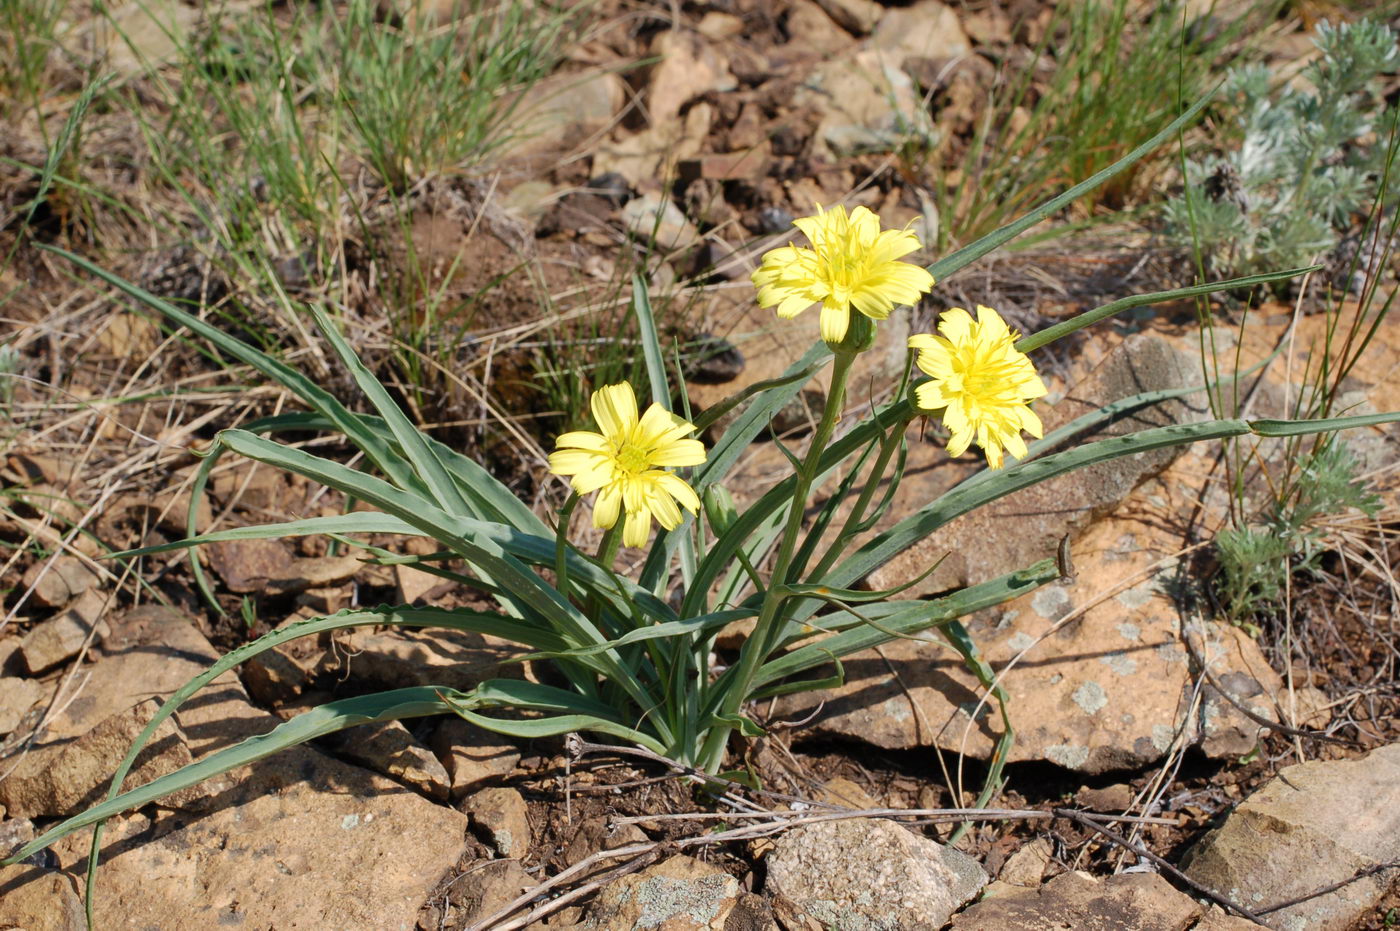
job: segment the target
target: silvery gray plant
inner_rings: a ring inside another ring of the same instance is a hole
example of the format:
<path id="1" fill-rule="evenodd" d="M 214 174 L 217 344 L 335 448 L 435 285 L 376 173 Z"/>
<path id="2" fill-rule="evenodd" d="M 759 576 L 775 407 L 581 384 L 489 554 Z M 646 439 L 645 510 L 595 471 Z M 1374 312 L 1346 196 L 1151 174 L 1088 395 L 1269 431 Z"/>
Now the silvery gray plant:
<path id="1" fill-rule="evenodd" d="M 1208 157 L 1186 160 L 1186 183 L 1181 194 L 1169 199 L 1163 210 L 1163 230 L 1170 245 L 1192 251 L 1198 246 L 1208 274 L 1246 274 L 1266 268 L 1326 260 L 1335 286 L 1351 287 L 1364 276 L 1375 256 L 1386 251 L 1375 235 L 1388 224 L 1378 223 L 1364 236 L 1355 235 L 1360 219 L 1371 212 L 1384 179 L 1383 206 L 1394 204 L 1400 185 L 1386 168 L 1398 109 L 1379 94 L 1380 76 L 1400 69 L 1396 32 L 1384 25 L 1369 21 L 1333 26 L 1323 21 L 1312 38 L 1321 54 L 1294 77 L 1256 64 L 1233 69 L 1222 88 L 1222 151 Z M 1357 262 L 1359 241 L 1367 240 Z"/>

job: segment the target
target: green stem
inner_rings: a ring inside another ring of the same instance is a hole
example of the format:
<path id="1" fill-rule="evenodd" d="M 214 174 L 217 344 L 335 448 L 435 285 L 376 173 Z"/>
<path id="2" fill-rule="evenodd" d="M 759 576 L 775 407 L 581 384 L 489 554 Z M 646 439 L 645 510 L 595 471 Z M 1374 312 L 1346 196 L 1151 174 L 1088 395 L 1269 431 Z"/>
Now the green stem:
<path id="1" fill-rule="evenodd" d="M 782 585 L 790 581 L 787 577 L 797 546 L 809 493 L 820 468 L 820 458 L 830 439 L 844 406 L 846 384 L 855 355 L 850 353 L 836 353 L 831 382 L 820 422 L 797 474 L 786 527 L 754 630 L 742 647 L 735 677 L 730 683 L 720 705 L 721 716 L 733 720 L 749 696 L 756 673 L 773 648 L 785 623 L 779 612 L 783 601 Z M 723 761 L 726 744 L 734 724 L 716 723 L 709 728 L 699 759 L 704 770 L 714 773 Z"/>
<path id="2" fill-rule="evenodd" d="M 878 488 L 893 455 L 899 448 L 904 435 L 917 412 L 912 412 L 894 425 L 884 440 L 876 461 L 857 500 L 838 534 L 833 538 L 830 547 L 814 569 L 807 575 L 810 581 L 818 583 L 844 553 Z"/>

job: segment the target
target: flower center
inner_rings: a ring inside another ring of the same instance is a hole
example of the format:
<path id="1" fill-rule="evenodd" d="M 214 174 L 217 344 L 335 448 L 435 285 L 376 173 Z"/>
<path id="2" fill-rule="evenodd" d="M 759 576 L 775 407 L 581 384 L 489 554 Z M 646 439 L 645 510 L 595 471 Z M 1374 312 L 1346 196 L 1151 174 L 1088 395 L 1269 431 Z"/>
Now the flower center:
<path id="1" fill-rule="evenodd" d="M 624 442 L 618 447 L 615 460 L 618 467 L 631 475 L 637 475 L 649 468 L 650 464 L 650 450 L 646 447 L 630 442 Z"/>

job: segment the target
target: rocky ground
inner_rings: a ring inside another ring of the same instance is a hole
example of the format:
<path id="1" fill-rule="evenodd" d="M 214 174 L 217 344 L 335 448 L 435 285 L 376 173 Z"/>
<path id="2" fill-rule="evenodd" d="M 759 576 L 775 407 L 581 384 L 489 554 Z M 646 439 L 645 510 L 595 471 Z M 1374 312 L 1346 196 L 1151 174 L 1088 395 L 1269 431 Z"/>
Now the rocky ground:
<path id="1" fill-rule="evenodd" d="M 1286 449 L 1260 442 L 1243 463 L 1212 448 L 1153 453 L 1070 474 L 969 515 L 867 580 L 874 589 L 901 585 L 945 553 L 940 569 L 905 597 L 976 584 L 1069 546 L 1073 577 L 968 620 L 970 630 L 1007 691 L 1017 737 L 997 807 L 965 830 L 947 812 L 975 799 L 1002 723 L 960 661 L 935 641 L 906 640 L 849 660 L 841 688 L 786 697 L 759 712 L 772 731 L 739 758 L 763 783 L 702 792 L 681 773 L 618 749 L 554 740 L 516 742 L 443 718 L 354 729 L 226 774 L 108 824 L 95 905 L 97 927 L 857 929 L 888 928 L 1365 929 L 1400 923 L 1400 770 L 1394 525 L 1400 430 L 1373 428 L 1346 440 L 1385 504 L 1373 521 L 1343 514 L 1327 527 L 1325 572 L 1299 579 L 1287 613 L 1249 628 L 1227 622 L 1212 594 L 1212 541 L 1236 507 L 1259 505 Z M 645 266 L 658 293 L 676 295 L 668 325 L 724 348 L 694 372 L 689 396 L 699 408 L 780 371 L 816 338 L 814 318 L 779 329 L 754 305 L 747 270 L 814 203 L 863 204 L 931 239 L 939 218 L 889 149 L 918 115 L 951 152 L 966 141 L 998 56 L 1034 58 L 1045 10 L 859 0 L 789 0 L 643 11 L 593 32 L 522 116 L 534 130 L 493 183 L 435 180 L 415 190 L 412 237 L 447 289 L 468 292 L 527 257 L 550 287 L 603 286 L 632 260 L 627 232 L 643 230 L 667 258 Z M 51 259 L 25 247 L 0 274 L 5 291 L 24 285 L 2 332 L 17 336 L 30 380 L 15 389 L 0 471 L 0 557 L 0 852 L 101 798 L 112 770 L 164 698 L 231 647 L 295 619 L 384 602 L 474 605 L 475 594 L 412 568 L 368 565 L 316 541 L 220 543 L 202 554 L 225 615 L 200 601 L 186 553 L 118 565 L 102 553 L 182 537 L 195 456 L 214 431 L 278 409 L 285 399 L 260 386 L 246 388 L 109 297 L 75 291 Z M 464 689 L 489 676 L 532 674 L 505 644 L 474 634 L 361 631 L 289 644 L 219 678 L 161 729 L 129 781 L 145 782 L 327 700 L 384 688 L 436 684 Z M 986 259 L 882 332 L 882 348 L 863 357 L 852 407 L 880 396 L 903 361 L 903 338 L 948 303 L 995 303 L 1024 328 L 1163 281 L 1171 262 L 1142 233 L 1100 234 Z M 1132 393 L 1190 388 L 1202 382 L 1195 306 L 1169 305 L 1100 328 L 1045 364 L 1053 392 L 1041 412 L 1049 429 Z M 503 387 L 480 407 L 524 425 L 509 438 L 474 428 L 452 434 L 547 507 L 555 493 L 530 455 L 549 440 L 532 426 L 531 396 L 500 374 L 530 359 L 513 347 L 542 328 L 524 282 L 493 292 L 495 321 L 473 337 Z M 1272 302 L 1247 310 L 1224 303 L 1216 351 L 1243 370 L 1288 345 L 1246 390 L 1251 417 L 1286 417 L 1327 321 Z M 0 928 L 80 929 L 87 837 L 79 833 L 0 875 Z M 343 503 L 296 478 L 228 461 L 195 508 L 198 529 L 338 512 Z M 1400 411 L 1400 324 L 1386 323 L 1350 375 L 1340 408 Z M 915 440 L 891 513 L 928 500 L 971 473 L 931 433 Z M 209 288 L 210 267 L 175 251 L 119 269 L 169 297 Z M 1205 396 L 1184 391 L 1178 400 L 1110 423 L 1079 440 L 1211 416 Z M 755 444 L 731 485 L 742 506 L 786 461 L 769 442 Z M 799 442 L 810 415 L 802 408 L 776 427 Z M 117 405 L 157 382 L 189 390 Z M 1280 57 L 1299 46 L 1297 26 L 1275 37 Z"/>

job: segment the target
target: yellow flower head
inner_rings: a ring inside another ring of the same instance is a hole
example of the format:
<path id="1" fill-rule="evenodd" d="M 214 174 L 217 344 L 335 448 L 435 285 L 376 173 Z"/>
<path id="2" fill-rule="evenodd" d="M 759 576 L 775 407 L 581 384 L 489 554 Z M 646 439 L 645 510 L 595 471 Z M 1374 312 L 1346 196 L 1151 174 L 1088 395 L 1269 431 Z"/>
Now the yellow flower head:
<path id="1" fill-rule="evenodd" d="M 909 230 L 881 230 L 878 217 L 865 207 L 857 207 L 849 216 L 841 205 L 825 212 L 819 205 L 817 215 L 794 220 L 794 224 L 808 237 L 811 249 L 790 245 L 767 252 L 752 277 L 761 307 L 775 306 L 778 316 L 789 320 L 816 303 L 822 304 L 820 322 L 822 338 L 832 346 L 844 340 L 849 326 L 851 306 L 873 320 L 885 320 L 896 305 L 917 303 L 921 294 L 930 292 L 935 280 L 923 267 L 897 260 L 919 248 L 918 238 Z"/>
<path id="2" fill-rule="evenodd" d="M 910 348 L 918 350 L 917 366 L 933 379 L 914 388 L 917 408 L 929 412 L 944 411 L 943 422 L 952 434 L 947 449 L 951 456 L 961 455 L 975 438 L 992 469 L 1001 467 L 1004 448 L 1020 459 L 1028 450 L 1019 432 L 1023 429 L 1038 439 L 1044 434 L 1040 419 L 1029 407 L 1029 402 L 1048 393 L 1029 358 L 1013 346 L 1017 338 L 994 309 L 978 305 L 976 323 L 964 308 L 954 308 L 943 313 L 938 327 L 940 335 L 918 334 L 909 339 Z"/>
<path id="3" fill-rule="evenodd" d="M 600 491 L 593 510 L 594 527 L 613 528 L 621 510 L 626 514 L 622 541 L 630 547 L 645 546 L 653 516 L 667 530 L 676 528 L 683 518 L 676 503 L 695 514 L 700 504 L 697 495 L 684 480 L 665 468 L 700 465 L 707 457 L 701 441 L 687 438 L 695 426 L 654 403 L 640 416 L 634 391 L 627 382 L 600 388 L 591 396 L 591 409 L 602 432 L 574 431 L 559 436 L 548 463 L 552 474 L 571 477 L 572 489 L 580 495 Z"/>

